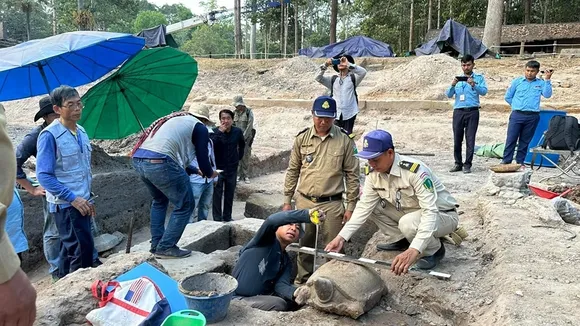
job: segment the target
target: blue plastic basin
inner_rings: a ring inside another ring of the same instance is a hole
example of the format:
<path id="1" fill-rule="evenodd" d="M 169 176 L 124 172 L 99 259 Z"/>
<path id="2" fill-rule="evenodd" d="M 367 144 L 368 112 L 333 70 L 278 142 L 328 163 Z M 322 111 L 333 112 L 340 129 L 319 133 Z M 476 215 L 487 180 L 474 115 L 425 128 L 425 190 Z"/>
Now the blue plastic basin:
<path id="1" fill-rule="evenodd" d="M 208 324 L 219 322 L 225 318 L 235 291 L 238 285 L 237 280 L 228 274 L 220 273 L 203 273 L 184 278 L 179 284 L 179 290 L 185 298 L 188 308 L 194 310 L 198 311 L 204 315 Z"/>

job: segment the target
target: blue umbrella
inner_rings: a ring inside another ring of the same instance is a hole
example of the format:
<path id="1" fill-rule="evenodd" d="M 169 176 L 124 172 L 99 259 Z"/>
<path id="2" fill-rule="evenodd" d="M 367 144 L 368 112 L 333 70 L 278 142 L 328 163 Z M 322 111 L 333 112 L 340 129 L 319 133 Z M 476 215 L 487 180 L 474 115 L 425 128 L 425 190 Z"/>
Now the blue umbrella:
<path id="1" fill-rule="evenodd" d="M 48 93 L 53 89 L 61 85 L 68 85 L 74 87 L 86 84 L 95 81 L 114 69 L 140 51 L 145 43 L 145 39 L 128 34 L 87 31 L 80 31 L 61 34 L 43 39 L 30 41 L 11 47 L 0 50 L 0 101 L 5 101 L 31 97 Z"/>

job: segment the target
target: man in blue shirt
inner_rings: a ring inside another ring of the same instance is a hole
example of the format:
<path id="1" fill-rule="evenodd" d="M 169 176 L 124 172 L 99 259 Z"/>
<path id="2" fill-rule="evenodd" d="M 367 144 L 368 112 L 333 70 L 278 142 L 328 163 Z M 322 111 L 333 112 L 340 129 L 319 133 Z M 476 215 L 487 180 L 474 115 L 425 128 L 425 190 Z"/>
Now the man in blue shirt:
<path id="1" fill-rule="evenodd" d="M 449 172 L 458 172 L 463 170 L 464 173 L 471 173 L 472 160 L 474 153 L 475 139 L 479 121 L 479 111 L 480 105 L 479 96 L 487 95 L 487 86 L 483 76 L 473 72 L 474 64 L 474 57 L 471 55 L 465 55 L 461 60 L 461 65 L 466 81 L 459 81 L 456 76 L 446 93 L 448 98 L 455 96 L 453 119 L 454 149 L 455 166 Z M 465 134 L 466 144 L 466 158 L 464 163 L 462 160 L 462 143 Z"/>
<path id="2" fill-rule="evenodd" d="M 238 280 L 238 287 L 236 291 L 237 298 L 246 301 L 254 308 L 265 310 L 287 311 L 296 305 L 295 300 L 297 288 L 292 285 L 292 263 L 289 256 L 285 250 L 288 245 L 296 241 L 305 232 L 300 224 L 310 222 L 317 224 L 324 220 L 324 213 L 317 209 L 303 209 L 278 212 L 268 217 L 264 222 L 256 234 L 244 247 L 240 252 L 240 256 L 232 274 Z M 318 212 L 317 216 L 313 212 Z"/>
<path id="3" fill-rule="evenodd" d="M 539 122 L 540 103 L 541 97 L 550 98 L 552 94 L 551 78 L 553 70 L 546 70 L 544 80 L 537 78 L 540 68 L 540 63 L 533 60 L 527 63 L 525 67 L 525 75 L 514 80 L 506 92 L 505 101 L 511 105 L 512 111 L 509 120 L 507 135 L 503 157 L 501 164 L 508 164 L 512 162 L 516 145 L 517 143 L 518 149 L 515 160 L 517 164 L 523 165 L 528 149 L 529 144 L 534 134 L 536 128 Z"/>
<path id="4" fill-rule="evenodd" d="M 81 118 L 83 106 L 79 94 L 74 88 L 67 86 L 61 86 L 51 91 L 51 96 L 54 112 L 61 116 L 40 132 L 37 147 L 37 174 L 40 184 L 46 191 L 46 198 L 49 203 L 49 210 L 54 216 L 62 244 L 59 259 L 58 277 L 62 277 L 81 268 L 92 267 L 93 261 L 94 244 L 91 229 L 91 216 L 96 216 L 94 203 L 90 202 L 92 177 L 91 170 L 91 147 L 89 139 L 84 129 L 76 122 Z"/>

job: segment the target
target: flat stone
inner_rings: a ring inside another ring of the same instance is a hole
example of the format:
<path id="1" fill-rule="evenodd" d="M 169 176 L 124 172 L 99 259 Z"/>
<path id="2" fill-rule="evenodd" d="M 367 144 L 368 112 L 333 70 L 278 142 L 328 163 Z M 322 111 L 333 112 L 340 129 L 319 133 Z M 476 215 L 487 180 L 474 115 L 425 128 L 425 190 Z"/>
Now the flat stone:
<path id="1" fill-rule="evenodd" d="M 36 320 L 35 325 L 40 326 L 67 325 L 79 324 L 80 325 L 86 325 L 86 316 L 89 312 L 97 307 L 97 299 L 92 296 L 91 289 L 92 283 L 96 280 L 108 281 L 113 279 L 144 262 L 148 262 L 164 272 L 166 271 L 157 262 L 150 253 L 142 253 L 119 254 L 113 255 L 97 268 L 91 268 L 81 269 L 68 275 L 50 286 L 39 292 L 36 303 L 37 309 Z"/>
<path id="2" fill-rule="evenodd" d="M 231 232 L 231 245 L 235 246 L 240 245 L 244 245 L 252 239 L 262 225 L 264 220 L 252 218 L 244 218 L 246 219 L 237 220 L 229 223 L 232 229 Z"/>
<path id="3" fill-rule="evenodd" d="M 271 215 L 282 210 L 283 203 L 284 199 L 283 195 L 279 194 L 252 193 L 246 201 L 245 211 L 244 216 L 250 218 L 265 219 Z"/>
<path id="4" fill-rule="evenodd" d="M 528 170 L 524 171 L 507 173 L 501 173 L 491 172 L 490 177 L 489 175 L 488 183 L 500 188 L 507 187 L 503 189 L 518 192 L 528 193 L 528 184 L 529 184 L 532 172 Z"/>
<path id="5" fill-rule="evenodd" d="M 99 253 L 107 251 L 112 249 L 116 246 L 123 241 L 124 236 L 118 232 L 115 233 L 117 234 L 107 234 L 109 233 L 102 234 L 94 238 L 94 245 L 97 250 Z"/>
<path id="6" fill-rule="evenodd" d="M 243 246 L 237 245 L 230 248 L 226 250 L 217 250 L 208 255 L 209 259 L 222 260 L 225 264 L 223 273 L 231 274 L 239 258 L 239 253 Z"/>
<path id="7" fill-rule="evenodd" d="M 230 232 L 231 226 L 227 223 L 205 220 L 198 222 L 188 224 L 177 246 L 194 251 L 197 251 L 205 253 L 210 253 L 216 250 L 227 250 L 230 246 Z"/>
<path id="8" fill-rule="evenodd" d="M 178 281 L 187 276 L 209 272 L 225 272 L 226 268 L 226 264 L 224 260 L 216 258 L 215 254 L 214 256 L 199 252 L 193 251 L 190 257 L 175 259 L 158 259 L 157 261 L 166 269 L 169 276 Z"/>

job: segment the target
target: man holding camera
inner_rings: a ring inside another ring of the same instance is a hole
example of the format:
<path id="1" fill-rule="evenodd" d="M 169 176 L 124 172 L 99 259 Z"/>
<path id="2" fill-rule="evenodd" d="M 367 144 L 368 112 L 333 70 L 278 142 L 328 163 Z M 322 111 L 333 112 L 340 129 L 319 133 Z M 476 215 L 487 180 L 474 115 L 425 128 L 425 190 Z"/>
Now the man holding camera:
<path id="1" fill-rule="evenodd" d="M 474 56 L 467 54 L 461 60 L 461 65 L 464 75 L 455 77 L 446 93 L 448 98 L 455 96 L 453 119 L 454 149 L 455 166 L 449 172 L 458 172 L 463 170 L 463 173 L 471 173 L 472 159 L 473 159 L 476 133 L 478 128 L 480 103 L 479 96 L 487 95 L 487 87 L 484 76 L 473 72 L 474 64 Z M 466 141 L 466 155 L 465 162 L 462 161 L 462 144 L 464 136 Z"/>
<path id="2" fill-rule="evenodd" d="M 512 111 L 510 115 L 504 152 L 501 164 L 508 164 L 512 162 L 516 143 L 518 147 L 516 157 L 516 163 L 523 166 L 528 149 L 529 144 L 533 136 L 540 119 L 540 103 L 541 97 L 550 98 L 552 94 L 551 78 L 553 70 L 546 70 L 544 79 L 537 78 L 537 75 L 540 71 L 540 62 L 533 60 L 526 63 L 524 76 L 515 79 L 511 84 L 506 93 L 505 98 L 506 102 L 511 105 Z"/>
<path id="3" fill-rule="evenodd" d="M 352 56 L 348 55 L 340 55 L 328 59 L 325 63 L 320 66 L 320 71 L 314 79 L 322 84 L 330 90 L 330 96 L 336 101 L 337 107 L 337 114 L 335 124 L 346 130 L 348 135 L 352 134 L 356 117 L 359 111 L 358 104 L 358 97 L 356 92 L 356 88 L 361 82 L 366 75 L 367 71 L 362 67 L 356 65 Z M 326 69 L 331 65 L 335 71 L 340 74 L 327 77 L 324 76 Z"/>

